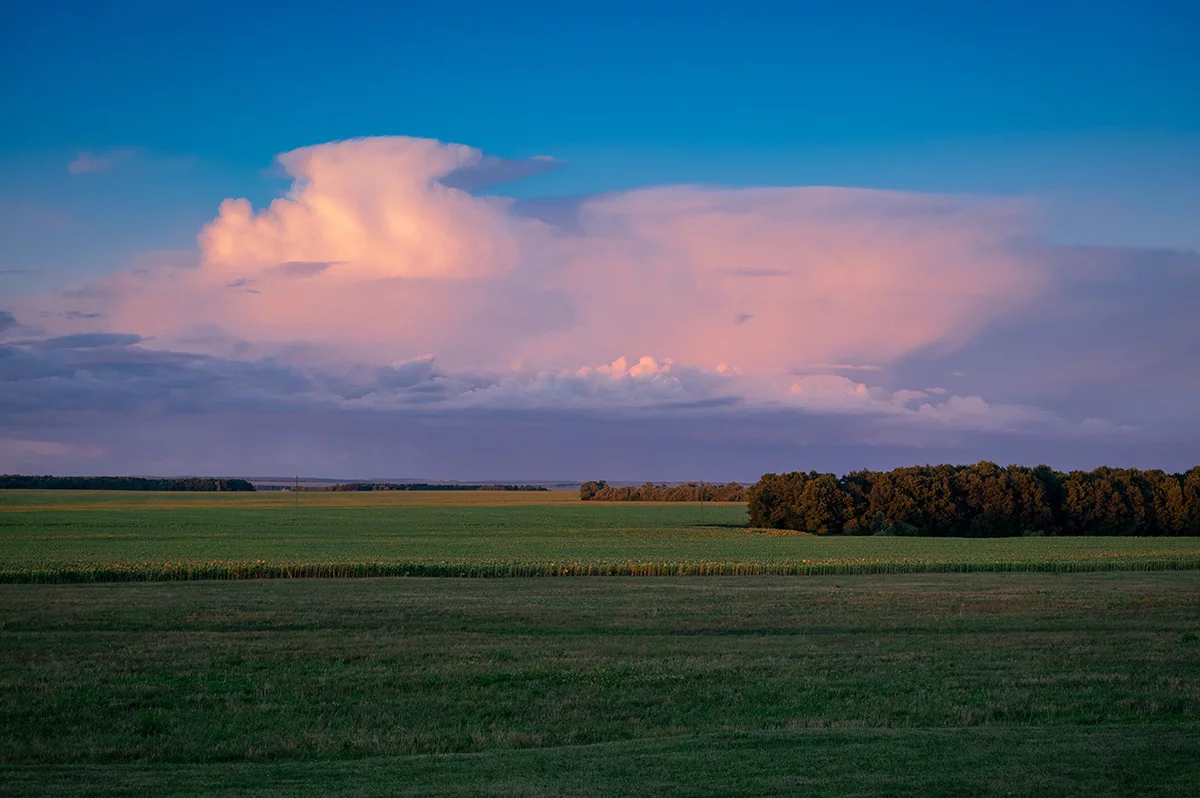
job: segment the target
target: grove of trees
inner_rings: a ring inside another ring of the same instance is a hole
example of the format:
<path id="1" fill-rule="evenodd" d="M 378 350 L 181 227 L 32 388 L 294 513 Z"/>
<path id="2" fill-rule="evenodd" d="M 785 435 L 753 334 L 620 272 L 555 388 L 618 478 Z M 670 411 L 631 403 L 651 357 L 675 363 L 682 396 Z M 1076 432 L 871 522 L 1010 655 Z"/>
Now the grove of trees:
<path id="1" fill-rule="evenodd" d="M 244 479 L 188 478 L 152 478 L 119 476 L 79 477 L 65 477 L 6 474 L 0 476 L 0 489 L 106 490 L 127 491 L 180 491 L 203 492 L 255 492 L 255 486 Z"/>
<path id="2" fill-rule="evenodd" d="M 585 500 L 610 501 L 695 501 L 742 502 L 746 500 L 746 488 L 735 482 L 719 484 L 689 482 L 685 484 L 671 485 L 647 482 L 640 486 L 610 486 L 604 481 L 591 481 L 583 484 L 580 489 L 580 499 Z"/>
<path id="3" fill-rule="evenodd" d="M 1200 466 L 1178 475 L 1158 470 L 1099 468 L 1092 471 L 1058 472 L 1044 465 L 1032 468 L 983 462 L 967 466 L 943 465 L 899 468 L 888 472 L 856 471 L 843 476 L 814 472 L 765 475 L 746 491 L 751 527 L 793 530 L 818 534 L 996 537 L 1030 535 L 1141 536 L 1200 535 Z"/>

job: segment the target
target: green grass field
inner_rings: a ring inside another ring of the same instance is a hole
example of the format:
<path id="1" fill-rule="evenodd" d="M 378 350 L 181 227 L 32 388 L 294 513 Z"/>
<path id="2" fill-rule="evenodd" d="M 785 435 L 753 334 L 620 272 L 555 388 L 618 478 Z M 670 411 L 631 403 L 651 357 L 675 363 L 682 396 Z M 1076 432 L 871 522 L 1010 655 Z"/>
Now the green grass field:
<path id="1" fill-rule="evenodd" d="M 276 794 L 578 796 L 637 795 L 1196 795 L 1200 782 L 1200 571 L 1155 573 L 882 575 L 817 578 L 386 579 L 0 586 L 0 792 L 10 795 Z"/>
<path id="2" fill-rule="evenodd" d="M 459 493 L 300 494 L 211 494 L 144 494 L 0 491 L 0 644 L 0 795 L 411 795 L 415 796 L 862 795 L 1196 795 L 1200 783 L 1200 539 L 1024 538 L 1019 539 L 823 538 L 747 530 L 741 505 L 585 504 L 569 494 Z M 611 574 L 603 579 L 226 579 L 231 577 L 395 575 Z"/>
<path id="3" fill-rule="evenodd" d="M 1200 538 L 1062 538 L 968 539 L 816 537 L 747 530 L 745 508 L 737 504 L 585 503 L 566 493 L 407 493 L 197 494 L 0 491 L 0 581 L 103 581 L 257 577 L 426 575 L 439 576 L 813 574 L 991 570 L 1060 571 L 1124 569 L 1183 569 L 1200 567 Z"/>

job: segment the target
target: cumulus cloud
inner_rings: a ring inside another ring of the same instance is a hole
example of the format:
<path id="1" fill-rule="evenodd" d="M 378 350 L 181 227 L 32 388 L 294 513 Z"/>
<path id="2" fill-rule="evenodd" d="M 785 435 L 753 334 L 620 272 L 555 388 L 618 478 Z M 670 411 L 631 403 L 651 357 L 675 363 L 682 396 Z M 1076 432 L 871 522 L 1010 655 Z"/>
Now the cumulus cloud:
<path id="1" fill-rule="evenodd" d="M 91 289 L 115 330 L 135 330 L 171 346 L 201 326 L 215 326 L 276 356 L 299 340 L 314 342 L 332 358 L 385 362 L 433 351 L 447 367 L 500 367 L 519 359 L 534 369 L 566 369 L 650 350 L 705 369 L 724 363 L 760 372 L 780 372 L 812 362 L 889 362 L 921 347 L 952 346 L 1036 293 L 1044 280 L 1024 245 L 1030 226 L 1020 205 L 849 188 L 721 189 L 688 186 L 639 190 L 581 200 L 569 228 L 517 212 L 510 198 L 474 196 L 443 181 L 464 168 L 488 163 L 479 150 L 427 140 L 384 137 L 302 148 L 279 157 L 294 181 L 290 192 L 257 211 L 245 200 L 227 200 L 200 236 L 200 266 L 125 273 Z"/>
<path id="2" fill-rule="evenodd" d="M 257 213 L 246 200 L 233 199 L 222 202 L 218 216 L 200 236 L 204 274 L 243 277 L 283 263 L 340 263 L 339 279 L 477 277 L 512 267 L 517 257 L 514 224 L 503 212 L 503 200 L 476 197 L 441 183 L 438 179 L 483 162 L 482 153 L 472 148 L 423 139 L 381 138 L 354 140 L 299 149 L 279 156 L 279 164 L 294 181 L 291 191 Z"/>
<path id="3" fill-rule="evenodd" d="M 1077 395 L 1037 391 L 1073 375 L 1073 390 L 1110 368 L 1086 343 L 1098 305 L 1118 314 L 1131 300 L 1093 287 L 1124 284 L 1139 257 L 1045 244 L 1031 207 L 1020 201 L 825 187 L 769 188 L 658 187 L 561 200 L 530 201 L 470 192 L 558 166 L 550 159 L 503 161 L 462 145 L 399 137 L 349 140 L 303 148 L 278 156 L 292 186 L 264 208 L 229 198 L 199 234 L 196 256 L 167 258 L 17 305 L 19 316 L 44 320 L 46 336 L 9 352 L 9 401 L 61 390 L 78 402 L 132 401 L 132 391 L 171 397 L 160 405 L 198 413 L 234 408 L 433 413 L 505 411 L 774 413 L 870 421 L 880 430 L 1009 432 L 1052 430 L 1061 434 L 1102 435 L 1137 424 L 1126 418 L 1105 426 L 1111 406 L 1076 413 Z M 1200 341 L 1194 318 L 1169 304 L 1151 326 L 1177 359 Z M 1150 259 L 1179 308 L 1196 298 L 1196 257 Z M 1147 314 L 1158 293 L 1140 298 Z"/>

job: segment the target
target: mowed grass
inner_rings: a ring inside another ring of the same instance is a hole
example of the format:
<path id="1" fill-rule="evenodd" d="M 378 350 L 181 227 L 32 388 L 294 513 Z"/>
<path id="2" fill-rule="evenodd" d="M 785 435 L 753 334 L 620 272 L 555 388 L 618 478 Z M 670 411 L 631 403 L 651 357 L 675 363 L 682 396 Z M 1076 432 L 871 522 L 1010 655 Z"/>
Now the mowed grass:
<path id="1" fill-rule="evenodd" d="M 13 795 L 274 794 L 574 796 L 701 795 L 1196 795 L 1200 788 L 1200 573 L 908 574 L 821 578 L 388 579 L 0 586 L 0 792 Z"/>
<path id="2" fill-rule="evenodd" d="M 1200 567 L 1200 538 L 1059 538 L 971 539 L 816 537 L 746 529 L 746 508 L 733 504 L 611 503 L 581 502 L 571 493 L 435 492 L 259 494 L 187 494 L 45 491 L 0 491 L 0 581 L 108 581 L 267 577 L 440 576 L 817 574 L 990 570 L 1057 571 L 1128 569 L 1186 569 Z"/>

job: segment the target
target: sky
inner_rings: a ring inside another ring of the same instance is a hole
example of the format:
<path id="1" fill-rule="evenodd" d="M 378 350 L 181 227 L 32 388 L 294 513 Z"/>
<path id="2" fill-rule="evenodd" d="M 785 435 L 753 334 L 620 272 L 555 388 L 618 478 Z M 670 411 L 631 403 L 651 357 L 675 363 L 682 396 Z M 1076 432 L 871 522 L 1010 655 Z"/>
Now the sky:
<path id="1" fill-rule="evenodd" d="M 1194 42 L 1200 7 L 1191 2 L 591 4 L 400 3 L 114 3 L 5 4 L 0 20 L 0 471 L 465 480 L 753 480 L 766 471 L 882 469 L 925 462 L 978 462 L 1185 469 L 1200 462 L 1200 62 Z"/>

